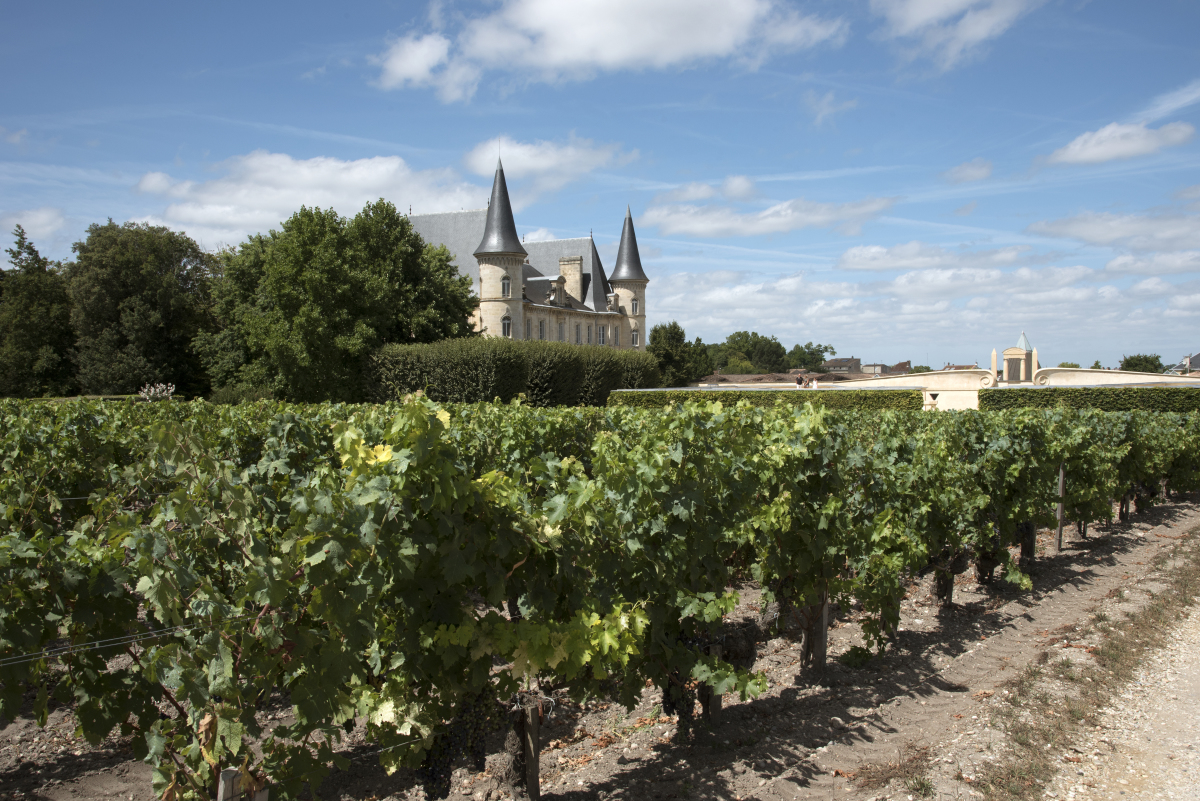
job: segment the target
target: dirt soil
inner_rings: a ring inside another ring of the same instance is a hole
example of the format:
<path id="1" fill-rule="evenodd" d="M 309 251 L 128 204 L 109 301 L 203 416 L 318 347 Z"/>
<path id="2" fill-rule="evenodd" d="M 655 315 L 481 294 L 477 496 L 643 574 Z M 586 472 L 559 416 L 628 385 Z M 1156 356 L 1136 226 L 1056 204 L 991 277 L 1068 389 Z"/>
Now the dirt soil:
<path id="1" fill-rule="evenodd" d="M 747 702 L 726 695 L 717 725 L 698 724 L 687 733 L 661 711 L 661 696 L 650 689 L 633 712 L 603 701 L 576 705 L 559 696 L 541 732 L 542 797 L 568 801 L 663 798 L 714 799 L 844 799 L 854 801 L 919 798 L 966 799 L 979 796 L 978 774 L 1007 753 L 998 714 L 1007 682 L 1040 657 L 1088 659 L 1087 642 L 1072 640 L 1102 605 L 1119 610 L 1126 593 L 1142 584 L 1153 587 L 1153 558 L 1200 523 L 1200 495 L 1177 495 L 1174 500 L 1133 516 L 1131 522 L 1095 525 L 1087 540 L 1076 540 L 1071 526 L 1061 555 L 1053 552 L 1051 531 L 1041 531 L 1031 592 L 998 581 L 992 587 L 976 584 L 972 570 L 957 577 L 954 610 L 939 615 L 930 578 L 914 583 L 905 600 L 895 647 L 855 669 L 837 659 L 863 640 L 854 609 L 838 610 L 829 633 L 830 664 L 822 677 L 801 670 L 799 644 L 780 638 L 758 643 L 751 656 L 770 681 L 769 692 Z M 0 729 L 0 800 L 151 799 L 150 767 L 134 759 L 128 741 L 114 737 L 94 748 L 75 736 L 70 708 L 58 708 L 43 729 L 24 716 Z M 387 777 L 360 731 L 351 736 L 346 755 L 353 759 L 350 769 L 333 773 L 319 790 L 323 799 L 422 799 L 425 795 L 407 770 Z M 496 801 L 512 797 L 496 778 L 498 757 L 491 757 L 486 772 L 457 769 L 450 798 Z M 758 591 L 745 586 L 732 622 L 759 620 Z M 263 710 L 264 721 L 289 719 L 288 708 Z"/>

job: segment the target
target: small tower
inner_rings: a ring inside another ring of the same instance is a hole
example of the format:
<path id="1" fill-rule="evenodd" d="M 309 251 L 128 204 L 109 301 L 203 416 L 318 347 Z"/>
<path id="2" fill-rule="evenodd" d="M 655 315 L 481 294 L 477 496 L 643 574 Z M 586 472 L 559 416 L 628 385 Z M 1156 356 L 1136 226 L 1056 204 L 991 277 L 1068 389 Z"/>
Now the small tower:
<path id="1" fill-rule="evenodd" d="M 488 336 L 504 336 L 514 339 L 522 339 L 524 330 L 523 313 L 523 264 L 527 256 L 516 231 L 502 164 L 498 161 L 482 242 L 474 252 L 479 266 L 480 286 L 479 329 Z"/>
<path id="2" fill-rule="evenodd" d="M 1004 350 L 1002 355 L 1004 366 L 1004 373 L 1003 380 L 1007 383 L 1025 383 L 1032 382 L 1034 374 L 1037 368 L 1036 359 L 1036 351 L 1030 344 L 1026 334 L 1022 331 L 1021 336 L 1016 346 Z"/>
<path id="3" fill-rule="evenodd" d="M 646 315 L 645 304 L 648 279 L 642 268 L 630 209 L 628 207 L 616 261 L 609 283 L 617 297 L 617 306 L 627 317 L 628 322 L 622 344 L 627 343 L 635 349 L 644 350 L 646 346 L 646 332 L 645 327 Z"/>

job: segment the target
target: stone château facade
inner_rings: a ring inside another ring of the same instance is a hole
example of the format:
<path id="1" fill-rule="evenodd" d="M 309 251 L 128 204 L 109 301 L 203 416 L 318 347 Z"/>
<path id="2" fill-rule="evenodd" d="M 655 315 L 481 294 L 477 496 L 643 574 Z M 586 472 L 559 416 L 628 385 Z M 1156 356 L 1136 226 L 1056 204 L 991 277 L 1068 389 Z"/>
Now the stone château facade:
<path id="1" fill-rule="evenodd" d="M 607 277 L 592 238 L 522 243 L 517 234 L 502 165 L 498 164 L 487 210 L 411 216 L 410 222 L 427 243 L 445 245 L 452 253 L 461 273 L 471 277 L 481 302 L 473 323 L 484 335 L 644 350 L 646 345 L 646 288 L 649 281 L 642 268 L 631 214 L 628 208 L 613 274 Z M 469 242 L 479 243 L 468 255 Z"/>

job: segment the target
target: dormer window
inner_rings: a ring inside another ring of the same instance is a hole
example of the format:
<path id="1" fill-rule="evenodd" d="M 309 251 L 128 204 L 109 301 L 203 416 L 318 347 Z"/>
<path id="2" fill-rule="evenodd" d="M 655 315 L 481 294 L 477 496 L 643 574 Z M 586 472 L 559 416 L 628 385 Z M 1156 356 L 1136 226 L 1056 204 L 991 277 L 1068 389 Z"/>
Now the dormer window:
<path id="1" fill-rule="evenodd" d="M 507 298 L 511 297 L 511 280 L 509 276 L 505 275 L 501 281 L 501 298 Z"/>

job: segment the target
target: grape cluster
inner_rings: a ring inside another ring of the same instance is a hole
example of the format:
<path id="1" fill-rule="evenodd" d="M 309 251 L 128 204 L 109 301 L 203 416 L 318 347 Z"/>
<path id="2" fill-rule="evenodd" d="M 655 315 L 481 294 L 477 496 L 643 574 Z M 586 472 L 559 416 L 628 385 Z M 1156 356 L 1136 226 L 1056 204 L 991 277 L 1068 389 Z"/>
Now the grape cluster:
<path id="1" fill-rule="evenodd" d="M 487 751 L 487 738 L 497 727 L 499 708 L 494 697 L 487 689 L 477 694 L 469 695 L 462 701 L 456 715 L 435 738 L 416 774 L 423 787 L 427 799 L 443 799 L 449 795 L 454 762 L 462 755 L 467 754 L 471 758 L 473 767 L 477 772 L 484 769 Z"/>

